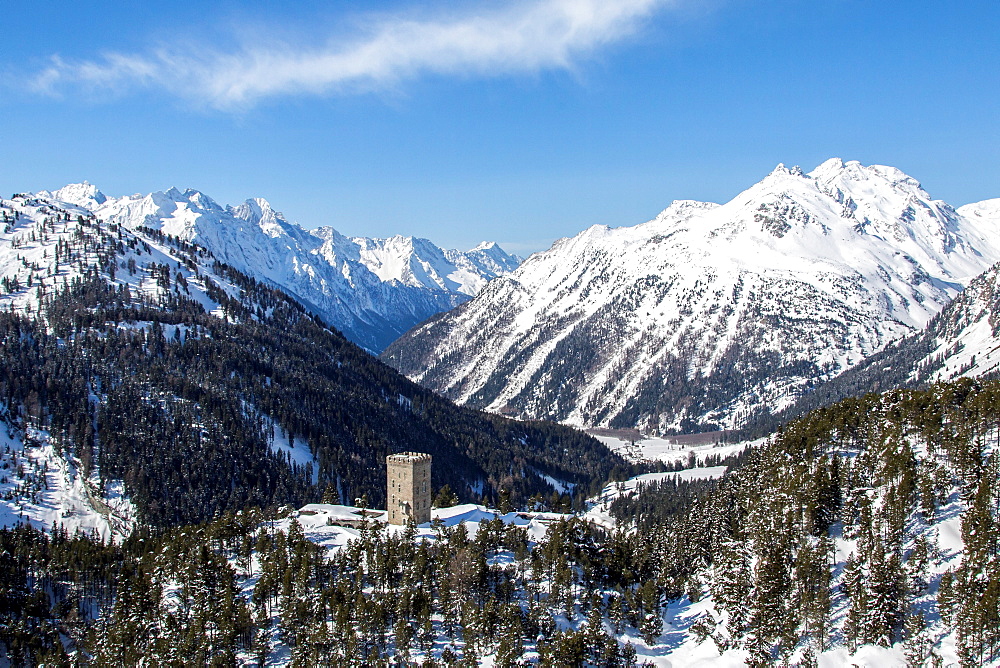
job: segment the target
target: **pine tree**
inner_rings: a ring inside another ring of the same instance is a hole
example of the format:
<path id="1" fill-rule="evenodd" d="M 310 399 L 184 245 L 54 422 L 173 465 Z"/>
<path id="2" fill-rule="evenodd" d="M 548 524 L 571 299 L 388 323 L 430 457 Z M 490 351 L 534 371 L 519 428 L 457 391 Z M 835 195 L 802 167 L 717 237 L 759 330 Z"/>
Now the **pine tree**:
<path id="1" fill-rule="evenodd" d="M 742 636 L 749 620 L 749 596 L 752 588 L 749 555 L 745 544 L 730 540 L 722 543 L 716 553 L 713 576 L 709 581 L 709 587 L 716 605 L 727 614 L 726 627 L 730 636 L 734 638 Z"/>
<path id="2" fill-rule="evenodd" d="M 789 605 L 792 583 L 789 570 L 788 555 L 780 540 L 774 540 L 762 546 L 762 553 L 754 571 L 754 586 L 751 597 L 750 625 L 757 640 L 758 645 L 765 646 L 782 641 L 790 624 L 794 626 L 794 617 Z"/>
<path id="3" fill-rule="evenodd" d="M 340 496 L 336 486 L 331 482 L 326 485 L 321 503 L 336 505 L 340 504 Z"/>
<path id="4" fill-rule="evenodd" d="M 652 645 L 663 632 L 663 619 L 660 606 L 660 593 L 654 581 L 647 580 L 639 589 L 640 606 L 643 611 L 643 615 L 639 625 L 639 630 L 647 645 Z"/>
<path id="5" fill-rule="evenodd" d="M 926 633 L 926 621 L 922 613 L 916 612 L 907 615 L 904 625 L 904 653 L 908 666 L 918 667 L 926 665 L 931 653 L 932 645 Z"/>
<path id="6" fill-rule="evenodd" d="M 455 506 L 460 502 L 457 496 L 451 489 L 449 485 L 445 484 L 439 490 L 432 504 L 434 508 L 443 508 Z"/>

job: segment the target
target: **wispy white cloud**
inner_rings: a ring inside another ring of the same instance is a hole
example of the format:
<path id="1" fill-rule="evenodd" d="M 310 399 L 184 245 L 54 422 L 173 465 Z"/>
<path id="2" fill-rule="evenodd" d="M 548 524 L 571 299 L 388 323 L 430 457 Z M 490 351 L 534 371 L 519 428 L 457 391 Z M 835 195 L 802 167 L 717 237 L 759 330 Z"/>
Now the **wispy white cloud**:
<path id="1" fill-rule="evenodd" d="M 30 82 L 36 91 L 57 94 L 73 90 L 125 92 L 141 87 L 162 88 L 171 94 L 221 109 L 245 108 L 267 98 L 288 95 L 315 94 L 323 95 L 390 88 L 422 74 L 495 75 L 572 67 L 576 60 L 634 33 L 656 9 L 680 0 L 509 0 L 462 13 L 419 19 L 401 16 L 381 16 L 350 36 L 341 35 L 320 47 L 305 47 L 288 41 L 264 46 L 244 45 L 227 52 L 203 48 L 166 46 L 143 53 L 113 53 L 94 60 L 72 62 L 55 56 Z"/>

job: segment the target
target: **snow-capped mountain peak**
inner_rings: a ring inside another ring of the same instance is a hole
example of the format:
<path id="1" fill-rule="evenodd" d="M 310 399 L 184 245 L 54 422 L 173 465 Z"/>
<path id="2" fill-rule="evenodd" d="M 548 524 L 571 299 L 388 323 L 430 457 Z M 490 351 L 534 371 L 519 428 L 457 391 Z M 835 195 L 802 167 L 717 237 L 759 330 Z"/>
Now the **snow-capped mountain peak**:
<path id="1" fill-rule="evenodd" d="M 467 300 L 493 278 L 513 270 L 520 260 L 495 246 L 467 252 L 445 251 L 426 240 L 399 236 L 388 239 L 348 238 L 330 227 L 310 231 L 290 222 L 264 198 L 252 198 L 234 206 L 222 206 L 201 191 L 173 189 L 110 199 L 88 183 L 73 185 L 37 196 L 73 204 L 129 229 L 150 228 L 205 247 L 221 260 L 254 277 L 291 293 L 354 341 L 376 352 L 418 322 Z"/>
<path id="2" fill-rule="evenodd" d="M 85 180 L 79 183 L 69 184 L 55 191 L 40 191 L 37 196 L 67 203 L 87 209 L 104 204 L 108 198 L 95 186 Z"/>
<path id="3" fill-rule="evenodd" d="M 960 207 L 956 210 L 958 214 L 967 219 L 986 222 L 1000 220 L 1000 198 L 994 198 L 975 203 L 971 203 Z"/>
<path id="4" fill-rule="evenodd" d="M 397 236 L 384 239 L 374 239 L 357 237 L 350 240 L 358 246 L 360 260 L 384 282 L 394 281 L 404 285 L 417 286 L 433 286 L 441 290 L 473 296 L 492 278 L 510 272 L 519 264 L 520 259 L 506 253 L 494 242 L 482 244 L 469 251 L 446 250 L 438 247 L 427 239 Z"/>
<path id="5" fill-rule="evenodd" d="M 229 211 L 237 218 L 244 220 L 253 224 L 263 224 L 275 222 L 279 220 L 287 222 L 284 217 L 280 212 L 275 211 L 268 201 L 263 198 L 250 198 L 240 205 L 227 207 Z"/>
<path id="6" fill-rule="evenodd" d="M 839 159 L 832 159 L 823 163 L 806 176 L 814 181 L 821 191 L 840 201 L 844 201 L 844 193 L 863 193 L 878 199 L 884 197 L 889 202 L 900 198 L 918 201 L 933 201 L 917 180 L 895 167 L 880 165 L 866 166 L 857 161 L 849 161 L 845 163 Z"/>
<path id="7" fill-rule="evenodd" d="M 893 340 L 921 327 L 973 278 L 1000 257 L 999 220 L 964 217 L 946 203 L 931 198 L 916 180 L 896 168 L 830 159 L 809 173 L 779 165 L 766 177 L 723 205 L 678 200 L 648 223 L 623 228 L 592 227 L 529 258 L 508 278 L 496 282 L 466 305 L 415 330 L 387 350 L 383 357 L 413 378 L 463 403 L 532 418 L 550 418 L 584 426 L 638 427 L 655 431 L 738 427 L 753 410 L 777 411 L 813 385 L 856 363 Z"/>
<path id="8" fill-rule="evenodd" d="M 764 182 L 770 179 L 778 179 L 789 176 L 795 176 L 799 177 L 803 176 L 802 168 L 796 165 L 790 168 L 785 166 L 784 163 L 779 163 L 766 178 L 765 176 Z"/>
<path id="9" fill-rule="evenodd" d="M 721 205 L 715 203 L 692 200 L 674 200 L 667 208 L 662 211 L 651 221 L 646 225 L 669 224 L 682 222 L 701 215 L 706 211 L 716 208 Z"/>
<path id="10" fill-rule="evenodd" d="M 295 235 L 296 231 L 293 225 L 287 221 L 281 212 L 276 211 L 265 198 L 252 198 L 239 205 L 227 207 L 227 211 L 237 218 L 257 227 L 265 234 L 273 238 L 288 234 Z"/>

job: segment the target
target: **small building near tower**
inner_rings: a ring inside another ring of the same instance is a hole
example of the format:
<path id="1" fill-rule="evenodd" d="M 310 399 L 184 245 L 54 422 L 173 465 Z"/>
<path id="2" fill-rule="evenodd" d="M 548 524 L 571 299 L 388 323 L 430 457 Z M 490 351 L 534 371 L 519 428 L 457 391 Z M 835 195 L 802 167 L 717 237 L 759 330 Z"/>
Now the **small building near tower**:
<path id="1" fill-rule="evenodd" d="M 386 461 L 387 467 L 387 519 L 390 524 L 405 525 L 412 521 L 416 525 L 431 521 L 431 455 L 417 452 L 405 452 L 388 456 Z"/>

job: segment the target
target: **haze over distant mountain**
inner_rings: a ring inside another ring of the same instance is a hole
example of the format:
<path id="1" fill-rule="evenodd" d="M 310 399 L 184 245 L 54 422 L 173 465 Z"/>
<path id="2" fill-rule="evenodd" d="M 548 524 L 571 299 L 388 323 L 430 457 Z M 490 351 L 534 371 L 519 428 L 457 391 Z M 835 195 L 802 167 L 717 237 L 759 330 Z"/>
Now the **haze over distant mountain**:
<path id="1" fill-rule="evenodd" d="M 476 298 L 415 328 L 387 349 L 382 358 L 420 383 L 462 403 L 522 417 L 549 418 L 583 426 L 637 427 L 654 432 L 689 431 L 739 427 L 751 417 L 784 409 L 802 393 L 924 325 L 975 277 L 1000 258 L 1000 220 L 996 200 L 957 209 L 930 196 L 917 181 L 896 168 L 830 159 L 808 174 L 779 165 L 770 175 L 724 205 L 678 200 L 647 224 L 613 229 L 597 225 L 528 259 L 517 270 L 490 283 Z"/>
<path id="2" fill-rule="evenodd" d="M 37 195 L 88 209 L 101 218 L 133 230 L 144 226 L 204 246 L 220 259 L 246 273 L 293 294 L 356 343 L 377 352 L 414 325 L 439 312 L 452 308 L 476 294 L 490 279 L 513 270 L 521 260 L 492 243 L 484 243 L 469 251 L 444 250 L 425 239 L 397 236 L 385 240 L 345 236 L 328 226 L 309 231 L 288 221 L 263 198 L 249 199 L 237 206 L 222 206 L 198 190 L 171 190 L 111 199 L 87 182 L 68 185 L 54 192 L 42 191 Z"/>

